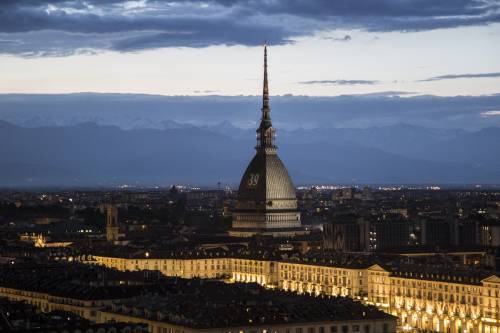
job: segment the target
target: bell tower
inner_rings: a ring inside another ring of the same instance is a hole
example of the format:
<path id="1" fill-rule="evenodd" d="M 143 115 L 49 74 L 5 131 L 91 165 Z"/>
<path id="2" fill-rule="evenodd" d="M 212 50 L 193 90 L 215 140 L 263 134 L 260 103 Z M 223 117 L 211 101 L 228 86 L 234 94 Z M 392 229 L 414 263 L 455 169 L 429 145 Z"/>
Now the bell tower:
<path id="1" fill-rule="evenodd" d="M 107 204 L 106 207 L 107 218 L 106 229 L 106 239 L 110 242 L 117 241 L 119 237 L 118 211 L 117 205 L 113 204 Z"/>

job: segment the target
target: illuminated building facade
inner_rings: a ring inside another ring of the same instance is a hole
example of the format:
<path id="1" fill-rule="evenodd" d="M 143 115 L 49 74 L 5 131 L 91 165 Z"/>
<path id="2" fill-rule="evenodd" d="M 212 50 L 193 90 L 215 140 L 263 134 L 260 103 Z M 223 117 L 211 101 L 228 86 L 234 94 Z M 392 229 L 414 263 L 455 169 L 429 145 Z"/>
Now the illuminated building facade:
<path id="1" fill-rule="evenodd" d="M 308 293 L 317 295 L 321 294 L 350 297 L 356 299 L 361 299 L 366 295 L 367 281 L 366 270 L 352 267 L 329 267 L 326 262 L 322 265 L 313 265 L 306 263 L 278 262 L 279 280 L 279 288 L 300 293 Z"/>
<path id="2" fill-rule="evenodd" d="M 328 259 L 314 260 L 291 260 L 231 257 L 223 253 L 206 255 L 193 253 L 191 257 L 179 258 L 117 258 L 94 255 L 91 262 L 123 270 L 158 269 L 167 276 L 212 278 L 219 277 L 228 277 L 230 281 L 241 282 L 255 282 L 267 287 L 315 295 L 345 296 L 375 305 L 380 309 L 398 317 L 403 328 L 410 330 L 415 328 L 440 332 L 463 333 L 500 333 L 500 277 L 493 274 L 482 277 L 475 277 L 473 271 L 460 275 L 452 270 L 445 274 L 413 272 L 403 270 L 387 269 L 375 264 L 349 264 L 341 265 Z"/>
<path id="3" fill-rule="evenodd" d="M 0 279 L 0 296 L 15 301 L 22 301 L 35 306 L 42 312 L 48 312 L 56 310 L 71 312 L 97 323 L 145 323 L 149 332 L 182 333 L 226 333 L 230 332 L 249 333 L 337 333 L 351 332 L 372 333 L 396 333 L 396 318 L 372 306 L 366 306 L 343 297 L 320 299 L 279 291 L 267 290 L 255 284 L 250 286 L 240 283 L 227 284 L 220 281 L 211 280 L 173 279 L 137 279 L 139 274 L 119 272 L 102 267 L 81 265 L 76 271 L 74 265 L 55 265 L 58 267 L 40 266 L 36 268 L 25 266 L 17 266 Z M 65 269 L 75 281 L 47 278 Z M 253 261 L 252 270 L 258 271 L 254 266 L 260 266 Z M 33 283 L 27 283 L 32 276 Z M 261 272 L 266 273 L 266 267 Z"/>
<path id="4" fill-rule="evenodd" d="M 460 273 L 455 271 L 441 272 L 406 270 L 387 270 L 377 265 L 368 268 L 368 303 L 373 304 L 400 318 L 401 324 L 404 328 L 416 327 L 425 330 L 440 332 L 472 332 L 496 333 L 500 332 L 500 277 L 493 275 L 482 278 L 469 271 Z"/>
<path id="5" fill-rule="evenodd" d="M 44 248 L 55 247 L 53 248 L 62 247 L 67 247 L 73 244 L 73 242 L 71 241 L 61 241 L 57 242 L 51 241 L 50 237 L 48 237 L 40 233 L 38 234 L 33 233 L 31 234 L 26 233 L 20 236 L 21 241 L 32 243 L 35 247 Z"/>

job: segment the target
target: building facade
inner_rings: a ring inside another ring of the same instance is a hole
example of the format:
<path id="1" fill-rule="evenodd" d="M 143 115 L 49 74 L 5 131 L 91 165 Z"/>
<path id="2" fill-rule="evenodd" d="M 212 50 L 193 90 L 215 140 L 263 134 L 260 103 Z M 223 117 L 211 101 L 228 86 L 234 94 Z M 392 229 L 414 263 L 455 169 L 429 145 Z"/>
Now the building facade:
<path id="1" fill-rule="evenodd" d="M 167 276 L 211 278 L 220 277 L 227 277 L 229 281 L 257 283 L 270 288 L 276 288 L 301 294 L 340 296 L 346 296 L 367 304 L 372 304 L 384 311 L 398 317 L 400 325 L 407 330 L 418 329 L 440 332 L 461 333 L 500 333 L 500 277 L 493 274 L 485 277 L 475 276 L 471 272 L 461 275 L 451 269 L 447 274 L 429 273 L 424 270 L 411 272 L 403 269 L 387 269 L 377 265 L 341 264 L 325 259 L 293 260 L 229 257 L 221 253 L 220 256 L 192 258 L 141 259 L 94 256 L 91 262 L 123 270 L 158 269 Z"/>
<path id="2" fill-rule="evenodd" d="M 377 265 L 368 268 L 368 297 L 367 304 L 373 304 L 398 317 L 402 327 L 407 329 L 414 328 L 436 332 L 464 333 L 469 332 L 496 333 L 500 332 L 500 277 L 493 275 L 483 279 L 467 274 L 457 274 L 451 271 L 438 273 L 421 271 L 397 270 L 389 271 Z"/>
<path id="3" fill-rule="evenodd" d="M 369 333 L 396 333 L 396 318 L 371 306 L 366 306 L 345 297 L 330 297 L 322 299 L 278 290 L 270 290 L 256 284 L 233 283 L 229 284 L 214 280 L 189 279 L 137 278 L 139 274 L 118 272 L 95 266 L 82 266 L 77 269 L 71 264 L 66 265 L 56 264 L 57 267 L 45 266 L 22 266 L 14 268 L 4 277 L 0 278 L 0 296 L 15 301 L 21 301 L 35 306 L 43 312 L 58 310 L 76 314 L 95 323 L 145 323 L 149 332 L 182 333 L 196 332 L 217 333 L 237 332 L 242 333 L 346 333 L 350 332 Z M 265 279 L 274 275 L 276 262 L 259 260 L 243 262 L 236 258 L 234 274 L 245 280 L 267 286 L 273 286 Z M 50 280 L 51 276 L 66 271 L 75 281 Z M 203 259 L 205 263 L 214 262 L 213 272 L 217 269 L 216 262 L 224 263 L 223 258 Z"/>

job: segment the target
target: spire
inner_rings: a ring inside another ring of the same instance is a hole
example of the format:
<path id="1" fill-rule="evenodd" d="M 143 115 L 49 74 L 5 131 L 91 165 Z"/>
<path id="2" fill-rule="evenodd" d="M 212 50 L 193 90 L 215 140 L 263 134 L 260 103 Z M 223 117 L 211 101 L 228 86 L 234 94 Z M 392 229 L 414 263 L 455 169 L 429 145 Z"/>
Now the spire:
<path id="1" fill-rule="evenodd" d="M 265 43 L 264 48 L 264 71 L 263 92 L 263 103 L 262 110 L 264 113 L 263 118 L 269 117 L 269 112 L 265 112 L 265 111 L 269 111 L 269 93 L 268 84 L 267 63 L 267 46 Z"/>
<path id="2" fill-rule="evenodd" d="M 263 90 L 263 104 L 261 110 L 262 112 L 262 116 L 259 128 L 257 130 L 258 137 L 258 141 L 257 148 L 275 148 L 274 143 L 274 139 L 275 131 L 272 125 L 270 116 L 269 97 L 268 79 L 267 66 L 267 46 L 265 43 L 264 48 L 264 67 Z"/>

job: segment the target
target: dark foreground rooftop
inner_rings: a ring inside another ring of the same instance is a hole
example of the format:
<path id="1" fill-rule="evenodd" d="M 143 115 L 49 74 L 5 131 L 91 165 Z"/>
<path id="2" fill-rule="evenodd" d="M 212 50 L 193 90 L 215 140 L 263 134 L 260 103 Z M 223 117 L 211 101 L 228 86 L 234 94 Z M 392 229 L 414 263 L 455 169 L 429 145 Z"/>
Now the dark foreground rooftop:
<path id="1" fill-rule="evenodd" d="M 155 287 L 159 274 L 153 271 L 133 272 L 123 272 L 100 266 L 87 265 L 76 263 L 62 263 L 5 264 L 0 266 L 0 287 L 44 293 L 54 296 L 66 297 L 81 300 L 107 300 L 137 296 Z"/>
<path id="2" fill-rule="evenodd" d="M 227 284 L 217 281 L 193 279 L 189 280 L 177 279 L 163 285 L 162 294 L 152 295 L 142 295 L 129 300 L 115 301 L 113 305 L 108 306 L 105 311 L 118 313 L 196 328 L 210 328 L 293 323 L 331 321 L 372 320 L 384 319 L 389 320 L 395 318 L 373 307 L 365 306 L 348 298 L 340 297 L 314 297 L 279 291 L 266 289 L 256 284 Z"/>
<path id="3" fill-rule="evenodd" d="M 40 333 L 44 332 L 51 333 L 66 332 L 64 333 L 77 332 L 93 332 L 112 333 L 127 332 L 140 333 L 147 332 L 147 326 L 143 324 L 117 323 L 94 323 L 73 313 L 58 310 L 44 313 L 39 310 L 34 306 L 23 302 L 10 300 L 0 297 L 0 332 L 21 332 Z"/>

